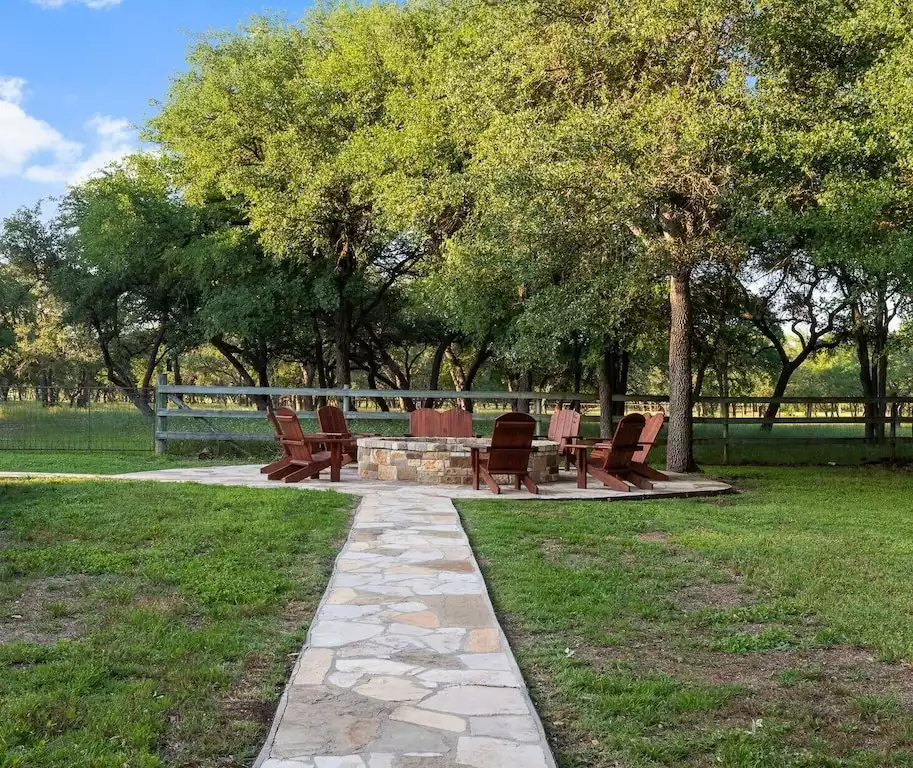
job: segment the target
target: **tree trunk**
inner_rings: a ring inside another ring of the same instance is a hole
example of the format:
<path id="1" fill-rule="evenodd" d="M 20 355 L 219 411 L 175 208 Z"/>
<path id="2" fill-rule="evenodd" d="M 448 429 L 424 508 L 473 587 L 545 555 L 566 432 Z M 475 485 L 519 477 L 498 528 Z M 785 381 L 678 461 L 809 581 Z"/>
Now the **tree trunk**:
<path id="1" fill-rule="evenodd" d="M 315 318 L 314 323 L 315 343 L 314 347 L 315 355 L 315 362 L 318 388 L 328 389 L 328 379 L 326 362 L 324 352 L 323 341 L 318 323 Z M 324 395 L 316 398 L 315 404 L 316 408 L 321 408 L 327 406 L 327 399 Z"/>
<path id="2" fill-rule="evenodd" d="M 600 437 L 610 437 L 614 432 L 614 415 L 613 411 L 614 405 L 613 399 L 614 391 L 614 351 L 608 348 L 604 348 L 601 363 L 599 367 L 598 386 L 600 413 Z"/>
<path id="3" fill-rule="evenodd" d="M 489 347 L 491 337 L 485 337 L 468 371 L 464 372 L 460 361 L 453 353 L 449 346 L 446 354 L 451 363 L 451 370 L 454 382 L 458 391 L 471 391 L 475 380 L 483 365 L 489 358 L 491 354 Z M 474 410 L 474 401 L 465 397 L 462 401 L 462 407 L 470 413 Z"/>
<path id="4" fill-rule="evenodd" d="M 525 372 L 517 379 L 517 392 L 529 392 L 532 388 L 532 374 L 529 372 Z M 527 399 L 516 400 L 516 410 L 520 413 L 529 414 L 531 409 L 531 401 Z"/>
<path id="5" fill-rule="evenodd" d="M 335 336 L 334 343 L 336 374 L 336 383 L 337 387 L 351 386 L 350 330 L 350 308 L 347 301 L 340 297 L 340 305 L 335 314 Z"/>
<path id="6" fill-rule="evenodd" d="M 583 364 L 582 360 L 583 354 L 583 345 L 580 341 L 575 339 L 573 346 L 572 371 L 573 375 L 573 394 L 580 395 L 582 386 L 583 372 Z M 579 412 L 581 409 L 581 402 L 578 398 L 571 402 L 571 409 Z"/>
<path id="7" fill-rule="evenodd" d="M 173 380 L 175 385 L 179 386 L 183 385 L 183 380 L 181 364 L 179 355 L 174 355 L 172 362 Z"/>
<path id="8" fill-rule="evenodd" d="M 615 395 L 627 395 L 627 386 L 629 366 L 629 353 L 624 350 L 620 351 L 614 346 L 608 345 L 604 347 L 601 362 L 599 368 L 598 385 L 600 410 L 600 435 L 604 437 L 611 437 L 614 433 L 617 420 L 625 415 L 626 402 L 613 400 Z"/>
<path id="9" fill-rule="evenodd" d="M 369 389 L 375 390 L 378 389 L 377 380 L 377 368 L 370 368 L 367 372 L 367 378 Z M 390 408 L 386 398 L 381 396 L 373 396 L 373 400 L 380 411 L 386 413 L 390 412 Z"/>
<path id="10" fill-rule="evenodd" d="M 693 455 L 692 366 L 693 320 L 690 286 L 691 271 L 689 266 L 677 266 L 670 279 L 670 298 L 671 320 L 669 340 L 669 386 L 670 390 L 667 456 L 667 471 L 683 473 L 698 471 Z"/>
<path id="11" fill-rule="evenodd" d="M 707 357 L 702 357 L 700 361 L 694 378 L 693 397 L 696 400 L 701 397 L 707 369 L 710 361 Z"/>
<path id="12" fill-rule="evenodd" d="M 792 376 L 804 360 L 798 358 L 794 361 L 790 362 L 783 362 L 782 366 L 773 390 L 772 397 L 775 400 L 783 397 L 787 389 L 790 380 Z M 761 428 L 765 431 L 772 431 L 778 413 L 780 408 L 780 403 L 772 401 L 768 403 L 765 409 L 763 418 L 765 420 Z"/>
<path id="13" fill-rule="evenodd" d="M 429 379 L 429 390 L 435 391 L 440 389 L 440 375 L 447 350 L 451 343 L 451 339 L 447 338 L 438 344 L 432 360 Z M 425 399 L 423 406 L 426 408 L 434 408 L 436 403 L 435 398 L 431 397 Z"/>
<path id="14" fill-rule="evenodd" d="M 124 370 L 112 357 L 108 343 L 102 336 L 96 326 L 99 347 L 102 355 L 106 370 L 106 374 L 109 382 L 120 390 L 129 401 L 145 416 L 150 418 L 154 416 L 154 411 L 149 402 L 148 393 L 138 389 L 128 370 Z"/>
<path id="15" fill-rule="evenodd" d="M 630 366 L 630 352 L 623 350 L 617 354 L 616 376 L 614 384 L 614 391 L 616 395 L 627 395 Z M 613 400 L 612 412 L 616 420 L 621 418 L 625 415 L 627 404 L 623 401 Z"/>
<path id="16" fill-rule="evenodd" d="M 881 340 L 877 365 L 878 377 L 878 415 L 882 419 L 876 426 L 876 436 L 879 441 L 884 442 L 887 436 L 887 425 L 883 420 L 889 414 L 887 403 L 887 382 L 888 368 L 887 341 L 886 337 Z"/>
<path id="17" fill-rule="evenodd" d="M 314 364 L 310 364 L 300 363 L 303 387 L 306 388 L 312 388 L 315 375 L 315 368 Z M 311 412 L 315 410 L 314 399 L 312 396 L 304 396 L 301 400 L 301 410 Z"/>
<path id="18" fill-rule="evenodd" d="M 258 387 L 267 388 L 270 386 L 268 369 L 268 364 L 264 358 L 257 362 Z M 256 397 L 257 405 L 257 409 L 261 411 L 265 411 L 272 406 L 272 398 L 268 395 Z"/>

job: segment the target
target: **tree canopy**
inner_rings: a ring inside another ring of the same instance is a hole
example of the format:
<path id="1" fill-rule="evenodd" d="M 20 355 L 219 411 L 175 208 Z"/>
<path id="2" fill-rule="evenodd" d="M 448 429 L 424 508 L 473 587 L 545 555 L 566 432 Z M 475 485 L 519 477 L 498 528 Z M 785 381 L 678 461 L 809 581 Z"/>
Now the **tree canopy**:
<path id="1" fill-rule="evenodd" d="M 324 5 L 295 24 L 265 18 L 197 42 L 145 134 L 157 151 L 134 157 L 70 191 L 52 220 L 26 210 L 6 221 L 0 243 L 0 360 L 4 382 L 26 372 L 25 327 L 70 328 L 71 355 L 88 375 L 101 374 L 145 409 L 153 373 L 168 362 L 186 377 L 210 349 L 225 361 L 220 375 L 248 384 L 356 385 L 396 389 L 478 386 L 599 392 L 604 430 L 611 430 L 617 395 L 645 386 L 669 388 L 669 469 L 691 470 L 693 398 L 710 392 L 784 395 L 812 369 L 855 356 L 859 394 L 884 399 L 896 381 L 889 361 L 901 361 L 913 287 L 911 180 L 913 176 L 913 12 L 898 0 L 625 0 L 415 1 Z M 94 369 L 84 349 L 89 341 L 99 350 Z"/>

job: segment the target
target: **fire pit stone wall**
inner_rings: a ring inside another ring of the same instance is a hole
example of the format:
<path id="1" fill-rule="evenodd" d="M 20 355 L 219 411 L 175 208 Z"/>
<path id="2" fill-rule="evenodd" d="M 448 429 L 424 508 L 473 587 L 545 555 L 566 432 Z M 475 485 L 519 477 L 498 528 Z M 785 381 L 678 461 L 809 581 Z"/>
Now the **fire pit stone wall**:
<path id="1" fill-rule="evenodd" d="M 360 477 L 367 479 L 386 481 L 413 482 L 425 484 L 450 484 L 469 485 L 472 481 L 471 458 L 470 448 L 474 445 L 485 445 L 485 441 L 477 438 L 446 438 L 372 437 L 358 439 L 358 461 Z M 530 473 L 537 484 L 546 484 L 558 481 L 558 461 L 557 444 L 546 440 L 536 440 L 530 462 Z M 509 477 L 496 478 L 499 482 L 508 483 Z"/>

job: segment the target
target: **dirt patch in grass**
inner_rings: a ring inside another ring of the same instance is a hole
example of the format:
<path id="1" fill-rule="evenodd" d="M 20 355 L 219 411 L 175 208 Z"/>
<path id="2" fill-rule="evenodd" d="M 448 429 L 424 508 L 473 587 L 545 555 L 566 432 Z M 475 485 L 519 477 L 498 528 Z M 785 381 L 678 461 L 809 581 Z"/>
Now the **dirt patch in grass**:
<path id="1" fill-rule="evenodd" d="M 281 625 L 284 632 L 291 633 L 302 628 L 311 621 L 314 615 L 314 610 L 311 604 L 301 601 L 290 601 L 284 608 L 281 620 Z"/>
<path id="2" fill-rule="evenodd" d="M 82 624 L 78 614 L 78 604 L 84 597 L 91 581 L 90 577 L 82 575 L 36 578 L 27 581 L 19 595 L 0 607 L 0 644 L 17 641 L 46 645 L 53 644 L 60 640 L 79 636 L 82 631 Z"/>
<path id="3" fill-rule="evenodd" d="M 265 653 L 251 653 L 246 656 L 244 663 L 244 675 L 231 692 L 230 696 L 223 702 L 223 716 L 226 720 L 251 722 L 264 729 L 271 724 L 276 707 L 274 698 L 263 700 L 263 681 L 268 678 L 271 667 L 271 658 Z"/>
<path id="4" fill-rule="evenodd" d="M 711 605 L 716 610 L 743 607 L 750 605 L 750 599 L 739 584 L 732 582 L 715 583 L 707 582 L 689 586 L 675 593 L 673 600 L 676 605 L 687 613 L 695 613 Z"/>
<path id="5" fill-rule="evenodd" d="M 538 545 L 544 559 L 551 564 L 565 568 L 579 569 L 598 568 L 604 565 L 606 555 L 597 548 L 588 549 L 584 548 L 571 549 L 564 541 L 548 539 L 543 541 Z M 635 554 L 629 550 L 623 550 L 619 555 L 619 562 L 625 567 L 631 567 L 636 559 Z M 488 561 L 483 557 L 477 557 L 480 565 L 483 569 L 488 565 Z"/>
<path id="6" fill-rule="evenodd" d="M 667 533 L 659 531 L 653 531 L 640 534 L 636 538 L 643 543 L 652 543 L 665 545 L 669 543 L 671 537 Z"/>
<path id="7" fill-rule="evenodd" d="M 132 580 L 119 577 L 70 574 L 65 576 L 31 578 L 22 582 L 10 600 L 0 601 L 0 644 L 17 641 L 42 645 L 52 645 L 60 640 L 77 638 L 84 634 L 87 623 L 97 623 L 104 613 L 119 605 L 124 607 L 172 617 L 190 627 L 199 628 L 205 623 L 187 600 L 173 591 L 138 592 L 138 584 Z"/>

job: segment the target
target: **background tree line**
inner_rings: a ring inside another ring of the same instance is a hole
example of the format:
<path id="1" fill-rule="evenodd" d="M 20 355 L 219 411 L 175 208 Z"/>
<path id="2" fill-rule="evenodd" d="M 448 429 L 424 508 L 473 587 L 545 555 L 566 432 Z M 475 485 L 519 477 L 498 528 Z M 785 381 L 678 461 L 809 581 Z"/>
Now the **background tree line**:
<path id="1" fill-rule="evenodd" d="M 405 3 L 337 4 L 314 11 L 297 25 L 265 20 L 198 42 L 144 134 L 156 151 L 136 155 L 68 192 L 51 216 L 26 208 L 3 222 L 0 246 L 0 395 L 10 387 L 68 385 L 75 401 L 90 382 L 108 381 L 148 413 L 153 374 L 167 366 L 177 380 L 416 389 L 485 387 L 599 392 L 607 422 L 614 393 L 663 388 L 670 392 L 669 469 L 692 468 L 692 401 L 697 394 L 798 394 L 801 390 L 880 397 L 909 388 L 906 336 L 913 281 L 911 182 L 913 167 L 913 8 L 899 0 L 518 0 L 417 0 Z"/>

